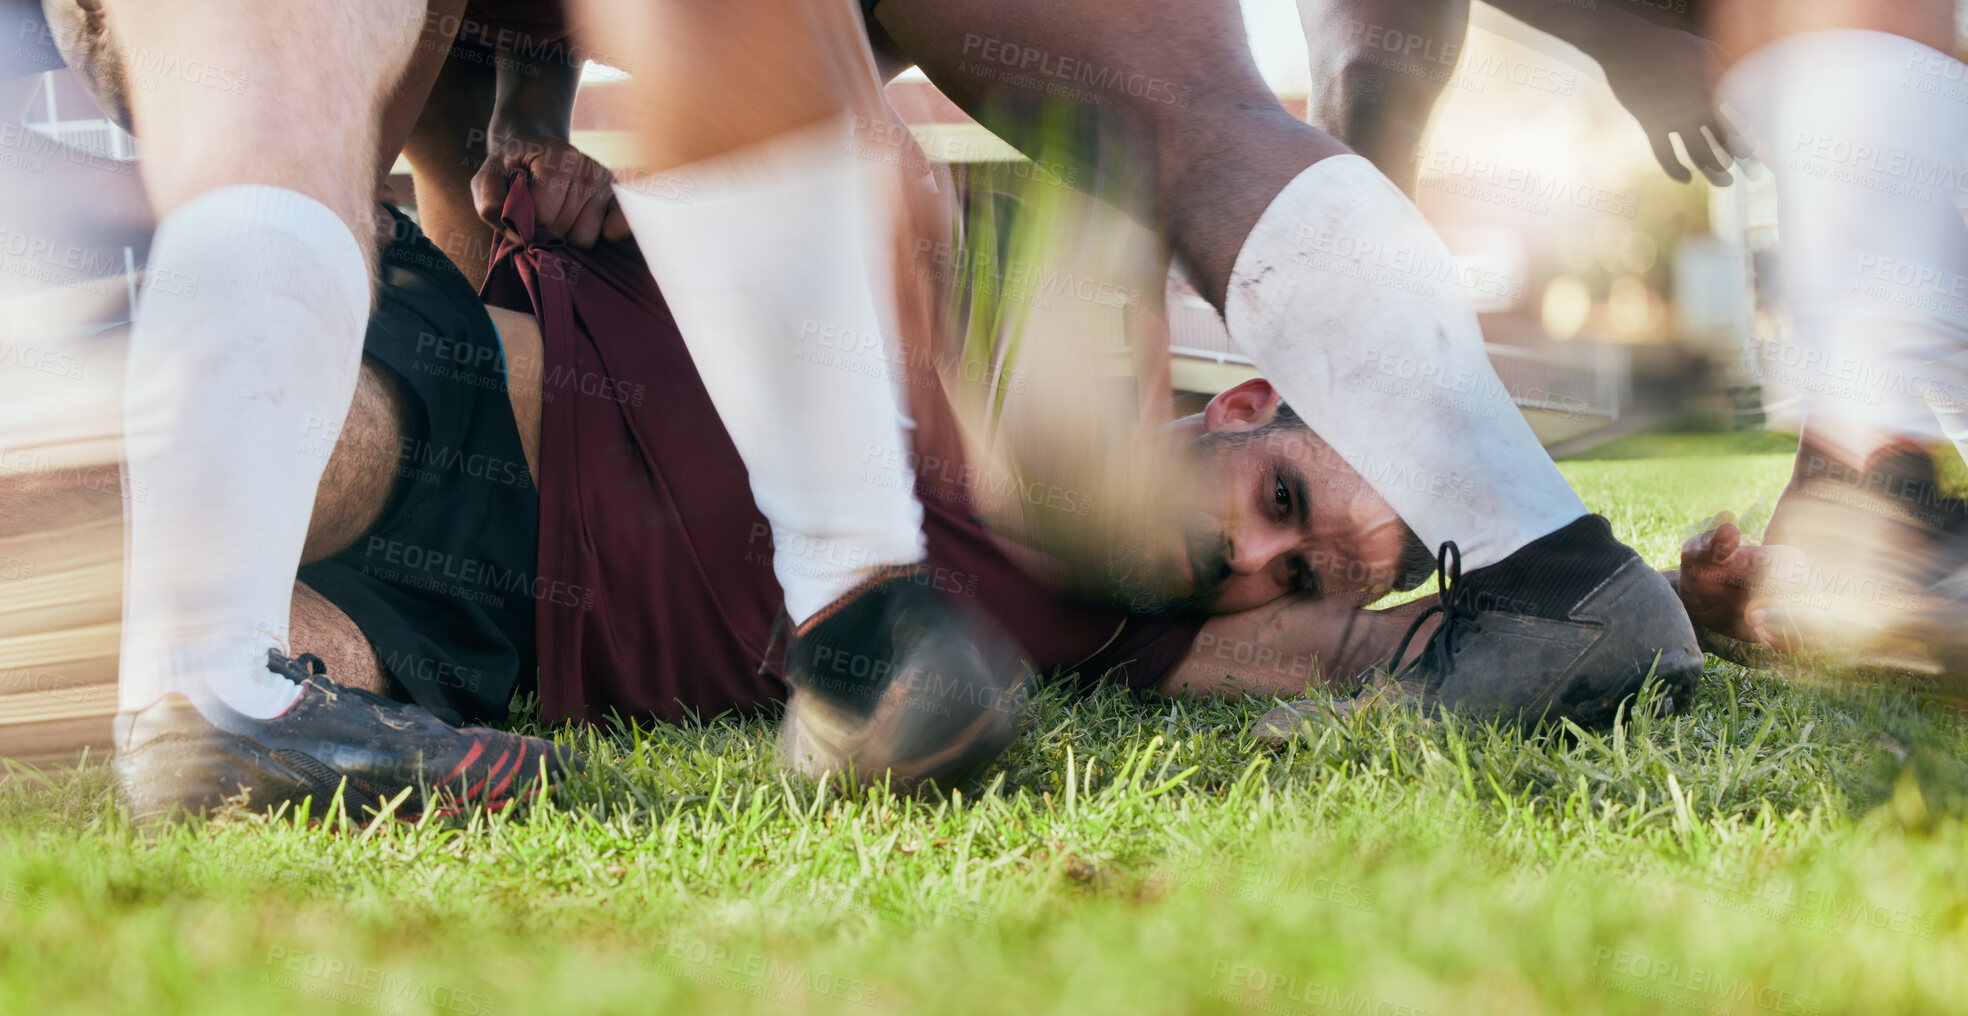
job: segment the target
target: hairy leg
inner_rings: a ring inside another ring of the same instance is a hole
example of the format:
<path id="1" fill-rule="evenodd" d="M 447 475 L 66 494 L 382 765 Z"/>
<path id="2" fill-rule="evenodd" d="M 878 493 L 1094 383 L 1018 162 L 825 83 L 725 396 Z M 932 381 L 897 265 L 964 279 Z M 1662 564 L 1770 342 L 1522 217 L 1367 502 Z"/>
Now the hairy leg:
<path id="1" fill-rule="evenodd" d="M 388 694 L 389 682 L 383 670 L 377 651 L 353 620 L 337 606 L 298 580 L 294 585 L 290 635 L 295 652 L 312 653 L 321 658 L 335 683 L 383 694 Z"/>
<path id="2" fill-rule="evenodd" d="M 301 563 L 323 560 L 351 546 L 373 526 L 387 508 L 397 486 L 400 449 L 406 430 L 401 397 L 395 379 L 365 360 L 346 422 L 341 426 L 316 493 Z"/>
<path id="3" fill-rule="evenodd" d="M 870 482 L 862 465 L 867 449 L 906 449 L 907 407 L 892 367 L 901 317 L 895 286 L 904 192 L 899 168 L 862 156 L 852 125 L 883 121 L 882 100 L 861 17 L 851 0 L 746 0 L 712 5 L 686 0 L 593 2 L 586 25 L 607 25 L 610 43 L 638 54 L 626 88 L 646 168 L 660 175 L 617 184 L 618 200 L 749 473 L 755 499 L 785 546 L 829 546 L 831 556 L 775 554 L 775 571 L 794 622 L 802 622 L 888 568 L 914 565 L 922 557 L 921 506 L 913 495 L 913 471 L 904 464 Z M 850 364 L 811 354 L 831 335 L 855 335 Z"/>
<path id="4" fill-rule="evenodd" d="M 275 716 L 294 700 L 295 686 L 263 669 L 267 651 L 286 644 L 292 592 L 287 572 L 299 564 L 312 502 L 328 457 L 323 436 L 338 429 L 355 391 L 369 301 L 373 191 L 384 100 L 409 64 L 425 24 L 422 2 L 277 4 L 224 0 L 184 8 L 118 0 L 103 13 L 127 82 L 130 112 L 145 146 L 144 183 L 161 223 L 152 247 L 152 275 L 187 280 L 173 293 L 154 284 L 139 309 L 130 349 L 124 418 L 130 474 L 151 496 L 132 504 L 120 700 L 131 713 L 174 691 L 254 717 Z"/>
<path id="5" fill-rule="evenodd" d="M 1428 133 L 1432 113 L 1455 68 L 1467 31 L 1469 0 L 1297 0 L 1306 39 L 1312 85 L 1307 120 L 1367 158 L 1412 198 L 1418 181 L 1418 152 Z"/>

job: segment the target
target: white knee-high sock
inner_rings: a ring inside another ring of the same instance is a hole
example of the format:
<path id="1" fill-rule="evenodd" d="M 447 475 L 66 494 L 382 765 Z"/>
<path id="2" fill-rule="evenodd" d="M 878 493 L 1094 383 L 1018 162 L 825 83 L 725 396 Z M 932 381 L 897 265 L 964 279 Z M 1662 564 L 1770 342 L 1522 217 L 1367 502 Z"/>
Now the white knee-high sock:
<path id="1" fill-rule="evenodd" d="M 1378 491 L 1428 546 L 1455 540 L 1468 568 L 1491 564 L 1584 515 L 1586 510 L 1542 448 L 1488 362 L 1478 322 L 1448 250 L 1409 200 L 1366 159 L 1345 154 L 1310 165 L 1277 195 L 1252 229 L 1236 260 L 1224 308 L 1228 329 L 1292 407 Z"/>
<path id="2" fill-rule="evenodd" d="M 1759 133 L 1759 154 L 1777 180 L 1779 207 L 1778 292 L 1792 323 L 1797 350 L 1782 350 L 1770 365 L 1771 381 L 1802 391 L 1815 427 L 1835 429 L 1842 420 L 1927 439 L 1944 434 L 1968 455 L 1968 225 L 1956 200 L 1968 195 L 1968 73 L 1950 56 L 1888 33 L 1843 29 L 1803 33 L 1769 44 L 1737 63 L 1723 80 L 1721 94 Z"/>
<path id="3" fill-rule="evenodd" d="M 287 189 L 236 185 L 211 191 L 176 209 L 159 226 L 152 249 L 150 285 L 141 300 L 130 343 L 124 417 L 131 496 L 119 702 L 125 712 L 142 708 L 173 690 L 259 718 L 276 715 L 292 703 L 298 688 L 266 670 L 266 649 L 286 646 L 292 587 L 320 477 L 352 400 L 369 302 L 369 280 L 364 258 L 348 226 L 322 203 Z"/>
<path id="4" fill-rule="evenodd" d="M 774 567 L 791 618 L 801 623 L 881 568 L 922 559 L 921 506 L 914 495 L 902 366 L 893 334 L 893 241 L 899 182 L 892 167 L 851 154 L 849 119 L 844 115 L 646 181 L 617 185 L 618 198 L 730 437 L 747 465 L 755 501 L 774 529 Z"/>

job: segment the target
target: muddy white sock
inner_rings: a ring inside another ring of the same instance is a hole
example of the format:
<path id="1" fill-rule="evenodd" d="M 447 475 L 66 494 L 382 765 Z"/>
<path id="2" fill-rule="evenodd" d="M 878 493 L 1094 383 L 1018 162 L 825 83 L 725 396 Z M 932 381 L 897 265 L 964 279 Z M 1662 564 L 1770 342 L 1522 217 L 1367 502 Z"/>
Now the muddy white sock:
<path id="1" fill-rule="evenodd" d="M 1467 569 L 1489 564 L 1585 515 L 1585 508 L 1538 442 L 1488 361 L 1460 268 L 1412 203 L 1365 158 L 1344 154 L 1309 166 L 1277 195 L 1250 232 L 1234 266 L 1225 307 L 1228 330 L 1295 410 L 1377 490 L 1430 548 L 1455 540 Z"/>
<path id="2" fill-rule="evenodd" d="M 266 651 L 286 647 L 292 587 L 320 477 L 352 399 L 369 301 L 368 269 L 350 228 L 323 204 L 293 191 L 267 186 L 234 186 L 211 191 L 180 207 L 161 222 L 152 249 L 150 283 L 142 296 L 130 342 L 125 409 L 130 506 L 119 704 L 125 712 L 142 708 L 168 692 L 181 692 L 204 704 L 216 699 L 248 716 L 269 717 L 283 711 L 299 692 L 294 683 L 266 671 Z"/>
<path id="3" fill-rule="evenodd" d="M 923 556 L 922 509 L 914 494 L 902 369 L 892 328 L 893 250 L 898 180 L 890 166 L 852 156 L 846 115 L 671 172 L 617 186 L 617 196 L 732 441 L 746 464 L 755 501 L 774 529 L 774 567 L 791 618 L 800 623 L 885 566 L 915 563 Z"/>

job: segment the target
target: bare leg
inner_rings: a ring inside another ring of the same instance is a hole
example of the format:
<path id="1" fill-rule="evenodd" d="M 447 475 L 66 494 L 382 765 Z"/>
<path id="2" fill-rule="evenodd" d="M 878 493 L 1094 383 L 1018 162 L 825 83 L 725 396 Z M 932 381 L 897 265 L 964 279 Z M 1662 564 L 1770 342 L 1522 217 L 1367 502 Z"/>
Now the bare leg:
<path id="1" fill-rule="evenodd" d="M 1371 161 L 1410 196 L 1414 195 L 1419 173 L 1418 154 L 1439 97 L 1453 73 L 1467 32 L 1469 0 L 1299 0 L 1298 8 L 1306 37 L 1312 85 L 1307 120 Z M 1388 38 L 1398 39 L 1392 52 L 1380 42 Z M 1424 40 L 1418 48 L 1406 44 L 1413 39 Z"/>
<path id="2" fill-rule="evenodd" d="M 898 169 L 857 155 L 851 123 L 881 122 L 883 106 L 859 13 L 849 0 L 758 0 L 710 5 L 678 0 L 656 3 L 596 2 L 586 25 L 606 25 L 612 40 L 634 40 L 642 61 L 627 84 L 645 167 L 661 175 L 617 186 L 618 198 L 750 473 L 754 497 L 783 540 L 820 541 L 836 553 L 774 558 L 789 614 L 799 624 L 886 569 L 912 566 L 922 558 L 921 507 L 913 495 L 913 471 L 905 465 L 868 480 L 866 462 L 906 462 L 903 400 L 894 351 L 900 313 L 894 281 L 904 195 Z M 849 367 L 811 354 L 833 335 L 853 335 Z"/>
<path id="3" fill-rule="evenodd" d="M 197 280 L 186 292 L 150 291 L 131 339 L 125 415 L 130 474 L 151 496 L 132 505 L 121 705 L 135 712 L 173 691 L 250 716 L 274 716 L 299 690 L 264 668 L 267 650 L 285 645 L 292 585 L 283 575 L 298 564 L 313 495 L 325 463 L 298 449 L 344 419 L 356 385 L 361 335 L 367 319 L 373 194 L 384 98 L 407 66 L 424 27 L 423 3 L 272 5 L 230 0 L 183 9 L 120 1 L 107 9 L 107 31 L 125 42 L 119 53 L 163 52 L 211 71 L 203 75 L 151 74 L 140 59 L 128 65 L 130 108 L 146 145 L 143 182 L 161 221 L 152 252 L 153 271 Z"/>
<path id="4" fill-rule="evenodd" d="M 1080 154 L 1093 172 L 1090 188 L 1166 228 L 1169 243 L 1207 299 L 1221 309 L 1234 262 L 1252 226 L 1284 186 L 1313 163 L 1348 151 L 1339 141 L 1289 116 L 1253 64 L 1236 4 L 1089 0 L 1066 7 L 1028 2 L 995 3 L 988 0 L 882 0 L 874 15 L 891 37 L 953 101 L 1022 151 L 1037 155 L 1049 139 L 1038 113 L 1058 83 L 1084 125 L 1075 132 L 1091 149 Z"/>
<path id="5" fill-rule="evenodd" d="M 493 68 L 467 60 L 449 60 L 438 78 L 404 150 L 415 175 L 417 212 L 422 229 L 460 269 L 475 287 L 483 283 L 494 232 L 476 212 L 471 189 L 471 178 L 487 155 L 486 127 L 492 115 L 494 79 Z"/>

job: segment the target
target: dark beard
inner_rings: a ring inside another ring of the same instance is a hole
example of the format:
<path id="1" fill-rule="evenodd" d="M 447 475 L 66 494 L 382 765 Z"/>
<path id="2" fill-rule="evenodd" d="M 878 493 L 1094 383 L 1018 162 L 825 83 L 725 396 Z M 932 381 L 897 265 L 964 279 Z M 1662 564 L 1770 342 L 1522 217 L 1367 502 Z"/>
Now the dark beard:
<path id="1" fill-rule="evenodd" d="M 1173 577 L 1166 565 L 1154 552 L 1155 543 L 1147 527 L 1130 527 L 1118 533 L 1108 542 L 1105 599 L 1135 614 L 1150 614 L 1181 610 L 1205 611 L 1215 599 L 1230 568 L 1221 555 L 1193 545 L 1189 547 L 1192 564 L 1200 581 L 1195 589 L 1185 594 L 1172 592 Z"/>

